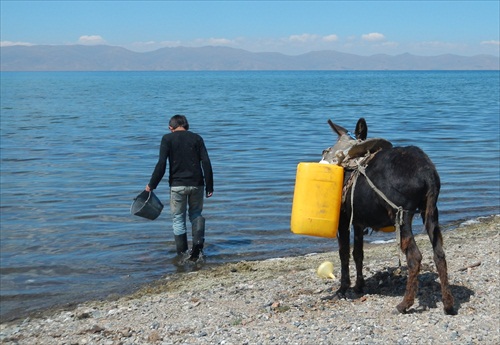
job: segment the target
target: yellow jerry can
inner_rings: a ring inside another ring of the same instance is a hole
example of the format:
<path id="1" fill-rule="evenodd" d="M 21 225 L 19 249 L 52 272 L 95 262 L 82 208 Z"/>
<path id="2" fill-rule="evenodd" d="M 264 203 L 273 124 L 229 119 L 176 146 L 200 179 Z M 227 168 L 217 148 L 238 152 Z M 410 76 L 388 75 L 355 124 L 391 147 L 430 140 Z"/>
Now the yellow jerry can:
<path id="1" fill-rule="evenodd" d="M 296 179 L 293 200 L 291 218 L 291 231 L 296 234 L 332 238 L 336 237 L 338 228 L 340 208 L 341 204 L 344 172 L 343 168 L 337 165 L 302 162 L 297 165 Z"/>

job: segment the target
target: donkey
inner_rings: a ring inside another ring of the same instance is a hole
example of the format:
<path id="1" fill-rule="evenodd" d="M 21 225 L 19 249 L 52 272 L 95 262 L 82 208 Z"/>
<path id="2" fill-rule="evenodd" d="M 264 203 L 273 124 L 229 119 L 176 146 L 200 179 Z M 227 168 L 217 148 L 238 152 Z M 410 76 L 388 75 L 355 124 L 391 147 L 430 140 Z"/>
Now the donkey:
<path id="1" fill-rule="evenodd" d="M 446 262 L 441 231 L 438 222 L 437 200 L 440 190 L 440 178 L 434 165 L 426 154 L 416 146 L 396 147 L 382 139 L 383 145 L 378 149 L 367 153 L 368 162 L 363 168 L 363 173 L 357 173 L 355 169 L 345 168 L 344 193 L 345 198 L 341 206 L 338 233 L 339 252 L 341 263 L 341 285 L 336 294 L 343 296 L 350 287 L 349 265 L 350 253 L 350 225 L 354 227 L 354 241 L 353 256 L 357 272 L 354 292 L 361 293 L 365 283 L 362 271 L 363 261 L 363 231 L 368 228 L 375 230 L 396 225 L 396 231 L 400 230 L 400 249 L 406 256 L 408 271 L 407 285 L 403 300 L 396 308 L 401 313 L 405 313 L 413 305 L 418 285 L 417 277 L 421 266 L 422 255 L 415 242 L 412 231 L 412 220 L 417 211 L 421 214 L 425 228 L 433 247 L 434 257 L 441 285 L 442 298 L 445 314 L 455 315 L 454 300 L 449 287 Z M 328 120 L 331 127 L 338 136 L 337 144 L 323 151 L 322 163 L 339 164 L 349 149 L 361 143 L 366 143 L 373 139 L 366 140 L 368 129 L 365 119 L 359 118 L 353 135 L 344 128 Z M 357 175 L 354 182 L 349 178 L 355 174 Z M 369 151 L 372 145 L 365 145 Z"/>

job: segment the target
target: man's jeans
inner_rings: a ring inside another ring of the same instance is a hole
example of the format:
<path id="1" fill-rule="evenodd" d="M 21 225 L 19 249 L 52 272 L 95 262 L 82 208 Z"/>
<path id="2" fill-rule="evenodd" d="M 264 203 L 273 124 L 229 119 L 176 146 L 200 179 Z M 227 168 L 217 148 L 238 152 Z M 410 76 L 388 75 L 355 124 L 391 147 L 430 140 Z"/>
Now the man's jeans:
<path id="1" fill-rule="evenodd" d="M 190 223 L 192 222 L 201 215 L 203 207 L 204 195 L 204 186 L 199 186 L 195 187 L 191 186 L 175 186 L 170 188 L 170 205 L 172 218 L 172 222 L 174 235 L 181 235 L 187 233 L 186 222 L 186 211 L 188 211 Z"/>

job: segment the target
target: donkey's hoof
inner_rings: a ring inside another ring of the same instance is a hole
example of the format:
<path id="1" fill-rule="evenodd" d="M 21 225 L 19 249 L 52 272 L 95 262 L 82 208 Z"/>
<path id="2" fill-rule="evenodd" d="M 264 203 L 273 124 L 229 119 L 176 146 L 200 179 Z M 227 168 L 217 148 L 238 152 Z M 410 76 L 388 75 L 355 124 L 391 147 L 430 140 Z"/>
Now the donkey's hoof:
<path id="1" fill-rule="evenodd" d="M 395 316 L 398 315 L 403 314 L 396 308 L 394 308 L 390 313 L 390 314 Z"/>
<path id="2" fill-rule="evenodd" d="M 336 297 L 337 295 L 339 299 L 345 299 L 346 297 L 346 295 L 347 289 L 341 288 L 339 289 L 335 292 Z"/>
<path id="3" fill-rule="evenodd" d="M 406 314 L 407 312 L 407 307 L 401 303 L 402 304 L 397 305 L 396 308 L 397 312 L 402 314 Z"/>
<path id="4" fill-rule="evenodd" d="M 445 314 L 450 315 L 457 315 L 457 311 L 452 307 L 446 308 L 445 306 L 444 310 Z"/>
<path id="5" fill-rule="evenodd" d="M 364 282 L 360 283 L 357 283 L 354 287 L 354 292 L 358 294 L 362 294 L 364 291 L 364 286 L 365 286 Z"/>

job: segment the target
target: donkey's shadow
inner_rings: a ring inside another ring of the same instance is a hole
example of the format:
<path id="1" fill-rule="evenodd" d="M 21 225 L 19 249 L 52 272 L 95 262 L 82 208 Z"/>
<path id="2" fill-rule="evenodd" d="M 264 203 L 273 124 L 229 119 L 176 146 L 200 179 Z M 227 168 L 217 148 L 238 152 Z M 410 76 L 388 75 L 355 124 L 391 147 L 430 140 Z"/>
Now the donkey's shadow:
<path id="1" fill-rule="evenodd" d="M 407 266 L 399 267 L 387 267 L 383 270 L 375 272 L 374 274 L 365 278 L 365 286 L 362 293 L 357 293 L 351 288 L 346 293 L 346 297 L 352 299 L 356 299 L 365 295 L 381 295 L 394 297 L 397 296 L 403 297 L 406 291 L 407 275 Z M 437 302 L 442 302 L 441 287 L 437 273 L 427 269 L 423 268 L 418 276 L 418 290 L 415 302 L 419 304 L 414 306 L 406 312 L 409 313 L 420 313 L 431 308 L 438 308 Z M 457 312 L 460 309 L 462 304 L 469 302 L 472 295 L 474 295 L 474 291 L 464 286 L 450 284 L 450 289 L 454 297 L 454 307 Z"/>

